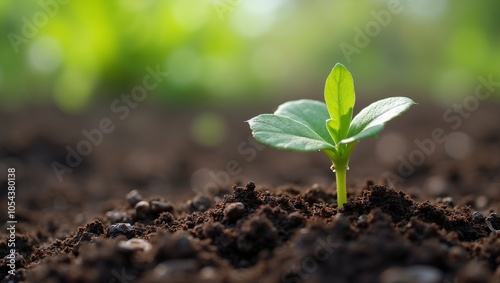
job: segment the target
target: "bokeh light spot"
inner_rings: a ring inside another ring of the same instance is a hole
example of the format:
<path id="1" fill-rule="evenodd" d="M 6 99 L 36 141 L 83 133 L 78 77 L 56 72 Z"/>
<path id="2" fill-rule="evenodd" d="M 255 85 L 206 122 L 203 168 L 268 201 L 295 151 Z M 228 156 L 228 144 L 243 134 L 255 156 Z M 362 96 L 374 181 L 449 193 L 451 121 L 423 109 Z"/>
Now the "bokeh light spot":
<path id="1" fill-rule="evenodd" d="M 252 12 L 252 13 L 261 15 L 270 14 L 277 12 L 285 3 L 289 2 L 290 1 L 280 0 L 275 0 L 271 1 L 267 0 L 254 0 L 252 1 L 242 1 L 240 2 L 242 7 L 247 10 Z"/>
<path id="2" fill-rule="evenodd" d="M 474 76 L 464 70 L 458 69 L 451 69 L 443 72 L 439 76 L 435 86 L 435 90 L 438 95 L 438 98 L 445 102 L 449 104 L 450 98 L 465 96 L 464 95 L 469 93 L 471 89 L 473 89 L 476 82 Z"/>
<path id="3" fill-rule="evenodd" d="M 222 117 L 214 113 L 206 112 L 207 113 L 202 113 L 197 116 L 192 120 L 190 128 L 192 137 L 195 142 L 203 146 L 209 147 L 218 145 L 225 139 L 227 132 L 227 127 L 226 123 Z"/>
<path id="4" fill-rule="evenodd" d="M 423 20 L 433 19 L 441 17 L 447 11 L 448 7 L 448 0 L 420 0 L 418 1 L 406 1 L 401 4 L 405 6 L 405 9 L 407 5 L 410 13 L 417 18 Z"/>
<path id="5" fill-rule="evenodd" d="M 463 68 L 467 68 L 469 69 L 479 67 L 483 61 L 484 62 L 488 60 L 489 48 L 489 39 L 485 37 L 484 32 L 476 27 L 463 27 L 455 32 L 450 42 L 450 46 L 449 55 L 452 61 Z"/>
<path id="6" fill-rule="evenodd" d="M 181 85 L 189 84 L 198 79 L 202 69 L 202 62 L 200 57 L 193 49 L 189 48 L 181 48 L 171 53 L 167 59 L 166 65 L 166 69 L 171 71 L 170 80 L 174 83 Z"/>
<path id="7" fill-rule="evenodd" d="M 258 37 L 262 35 L 270 29 L 274 25 L 275 17 L 271 14 L 267 14 L 263 15 L 253 10 L 243 9 L 236 9 L 232 12 L 230 20 L 232 28 L 240 35 L 244 37 L 250 38 L 254 38 Z"/>
<path id="8" fill-rule="evenodd" d="M 242 75 L 243 71 L 227 56 L 213 54 L 215 55 L 206 56 L 205 60 L 207 68 L 204 72 L 202 79 L 204 84 L 211 92 L 215 97 L 224 98 L 238 95 L 238 89 L 242 83 L 243 78 Z"/>
<path id="9" fill-rule="evenodd" d="M 171 9 L 173 18 L 176 23 L 182 28 L 187 31 L 194 31 L 199 29 L 203 27 L 208 20 L 209 12 L 208 6 L 212 4 L 208 1 L 204 2 L 200 1 L 173 1 Z"/>
<path id="10" fill-rule="evenodd" d="M 56 82 L 54 94 L 54 100 L 57 106 L 62 110 L 70 113 L 79 111 L 84 108 L 88 104 L 91 97 L 91 92 L 93 88 L 93 79 L 73 70 L 67 70 L 60 76 Z"/>
<path id="11" fill-rule="evenodd" d="M 394 133 L 388 133 L 380 136 L 377 143 L 376 148 L 376 154 L 379 160 L 387 164 L 392 164 L 398 161 L 397 157 L 407 150 L 407 143 L 405 139 L 402 135 Z"/>
<path id="12" fill-rule="evenodd" d="M 62 58 L 62 49 L 59 41 L 52 37 L 45 36 L 37 39 L 33 42 L 28 51 L 28 58 L 30 66 L 34 69 L 41 72 L 45 73 L 49 73 L 55 70 L 61 64 Z"/>
<path id="13" fill-rule="evenodd" d="M 451 132 L 447 137 L 444 147 L 447 154 L 451 157 L 455 159 L 465 159 L 470 154 L 473 149 L 473 142 L 471 138 L 465 133 L 461 132 Z"/>
<path id="14" fill-rule="evenodd" d="M 277 82 L 281 82 L 286 83 L 289 78 L 293 75 L 294 70 L 283 63 L 286 62 L 290 55 L 289 50 L 278 50 L 275 45 L 269 44 L 263 44 L 255 49 L 250 59 L 250 66 L 255 76 L 261 81 L 270 83 Z"/>
<path id="15" fill-rule="evenodd" d="M 118 2 L 128 9 L 136 11 L 137 10 L 141 10 L 146 9 L 152 6 L 156 1 L 157 0 L 143 0 L 139 1 L 135 0 L 123 0 Z"/>

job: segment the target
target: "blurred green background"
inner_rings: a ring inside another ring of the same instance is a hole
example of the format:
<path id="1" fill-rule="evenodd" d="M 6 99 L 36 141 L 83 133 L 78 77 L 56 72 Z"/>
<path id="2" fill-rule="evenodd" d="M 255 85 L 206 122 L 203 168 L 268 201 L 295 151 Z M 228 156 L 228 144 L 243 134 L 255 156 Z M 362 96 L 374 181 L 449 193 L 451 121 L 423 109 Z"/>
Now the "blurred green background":
<path id="1" fill-rule="evenodd" d="M 449 1 L 445 0 L 383 1 L 209 0 L 171 0 L 165 1 L 143 0 L 43 0 L 37 1 L 1 0 L 0 5 L 0 28 L 4 36 L 0 40 L 0 107 L 5 109 L 27 104 L 54 104 L 65 112 L 80 112 L 96 101 L 112 101 L 141 84 L 147 67 L 159 68 L 171 74 L 160 86 L 152 91 L 150 101 L 171 105 L 212 104 L 232 107 L 302 97 L 321 99 L 325 78 L 336 62 L 343 62 L 354 75 L 358 95 L 382 95 L 399 91 L 401 95 L 416 94 L 447 103 L 473 93 L 479 75 L 499 74 L 500 61 L 500 1 Z M 357 50 L 347 57 L 342 48 L 349 45 Z M 388 6 L 398 7 L 398 13 L 388 13 Z"/>

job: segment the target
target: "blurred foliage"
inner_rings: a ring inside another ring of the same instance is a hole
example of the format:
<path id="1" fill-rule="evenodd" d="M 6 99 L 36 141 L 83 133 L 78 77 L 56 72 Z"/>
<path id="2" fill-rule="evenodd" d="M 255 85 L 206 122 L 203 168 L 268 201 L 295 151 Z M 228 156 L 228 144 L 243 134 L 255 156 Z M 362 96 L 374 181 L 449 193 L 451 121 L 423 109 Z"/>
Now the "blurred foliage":
<path id="1" fill-rule="evenodd" d="M 394 2 L 390 0 L 354 1 L 242 0 L 85 0 L 45 0 L 37 1 L 1 0 L 0 5 L 0 28 L 4 36 L 0 41 L 0 104 L 3 108 L 28 102 L 37 103 L 53 102 L 65 111 L 75 111 L 83 108 L 94 99 L 113 100 L 141 84 L 147 68 L 159 66 L 171 75 L 150 94 L 155 99 L 162 99 L 169 103 L 214 103 L 221 104 L 246 103 L 269 99 L 279 99 L 284 96 L 321 98 L 325 78 L 336 62 L 343 62 L 355 76 L 357 88 L 366 93 L 375 93 L 387 90 L 412 90 L 416 93 L 445 100 L 457 99 L 473 92 L 479 75 L 498 74 L 500 62 L 500 1 L 404 0 L 400 3 L 402 12 L 391 14 L 387 24 L 378 22 L 379 31 L 375 27 L 378 14 Z M 341 43 L 354 45 L 358 31 L 366 32 L 367 27 L 375 36 L 368 36 L 368 43 L 348 60 L 341 49 Z"/>

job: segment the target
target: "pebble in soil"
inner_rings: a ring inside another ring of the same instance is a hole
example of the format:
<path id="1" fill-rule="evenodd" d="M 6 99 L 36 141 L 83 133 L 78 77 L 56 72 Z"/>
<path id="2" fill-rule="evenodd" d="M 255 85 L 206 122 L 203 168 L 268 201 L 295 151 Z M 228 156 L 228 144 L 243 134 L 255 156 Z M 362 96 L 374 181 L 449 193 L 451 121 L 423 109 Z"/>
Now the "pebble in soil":
<path id="1" fill-rule="evenodd" d="M 130 238 L 134 236 L 134 228 L 131 224 L 127 223 L 118 223 L 111 225 L 107 230 L 107 235 L 112 238 L 121 235 L 127 236 L 125 237 Z"/>
<path id="2" fill-rule="evenodd" d="M 126 196 L 126 198 L 129 204 L 133 207 L 139 202 L 143 200 L 142 194 L 141 196 L 137 190 L 131 190 Z"/>

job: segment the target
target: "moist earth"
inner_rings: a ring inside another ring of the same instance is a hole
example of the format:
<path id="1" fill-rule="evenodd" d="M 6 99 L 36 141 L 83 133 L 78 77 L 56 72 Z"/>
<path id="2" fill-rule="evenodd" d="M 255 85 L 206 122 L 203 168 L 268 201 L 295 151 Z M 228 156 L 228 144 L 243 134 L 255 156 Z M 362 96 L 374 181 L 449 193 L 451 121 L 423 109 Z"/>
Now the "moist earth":
<path id="1" fill-rule="evenodd" d="M 228 114 L 230 135 L 225 144 L 208 149 L 193 142 L 185 131 L 191 114 L 169 112 L 166 118 L 147 119 L 151 110 L 136 113 L 136 119 L 148 120 L 146 130 L 130 122 L 123 125 L 61 182 L 54 178 L 50 165 L 54 160 L 64 162 L 66 145 L 74 145 L 81 139 L 71 128 L 88 129 L 101 116 L 91 113 L 76 117 L 37 107 L 2 115 L 1 166 L 4 173 L 10 167 L 16 167 L 17 176 L 15 277 L 10 275 L 7 223 L 3 228 L 0 246 L 0 278 L 5 282 L 351 282 L 500 282 L 500 219 L 494 214 L 500 207 L 499 178 L 500 125 L 488 121 L 499 115 L 494 106 L 485 106 L 464 123 L 462 131 L 470 134 L 475 146 L 467 159 L 448 159 L 442 145 L 436 144 L 436 151 L 403 182 L 395 183 L 384 171 L 397 172 L 398 163 L 385 165 L 375 160 L 374 144 L 369 142 L 351 162 L 350 183 L 348 201 L 343 208 L 337 208 L 335 187 L 328 164 L 320 155 L 305 156 L 263 149 L 248 142 L 248 130 L 239 123 L 250 116 L 244 113 Z M 211 156 L 222 165 L 233 159 L 242 167 L 250 168 L 224 184 L 216 184 L 208 190 L 189 190 L 194 171 L 207 165 Z M 415 114 L 408 124 L 394 124 L 395 131 L 422 140 L 436 127 L 447 128 L 439 118 L 443 109 L 432 109 Z M 248 161 L 250 154 L 239 156 L 227 149 L 244 142 L 245 149 L 254 149 L 255 159 Z M 28 121 L 28 115 L 41 118 L 34 124 Z M 7 196 L 2 196 L 2 210 L 6 211 Z M 282 166 L 293 171 L 283 173 Z"/>

